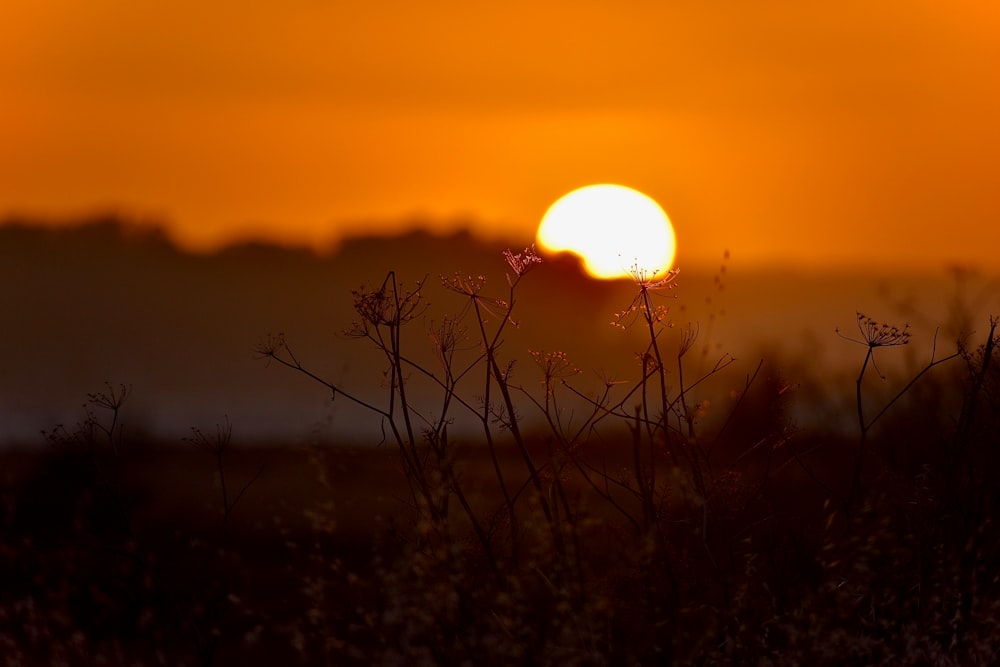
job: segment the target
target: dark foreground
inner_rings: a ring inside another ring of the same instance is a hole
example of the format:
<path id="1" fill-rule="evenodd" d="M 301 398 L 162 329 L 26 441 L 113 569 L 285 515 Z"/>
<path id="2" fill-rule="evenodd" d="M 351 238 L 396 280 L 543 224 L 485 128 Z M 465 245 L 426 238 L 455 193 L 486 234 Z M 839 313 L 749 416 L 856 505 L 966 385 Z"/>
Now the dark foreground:
<path id="1" fill-rule="evenodd" d="M 589 451 L 559 452 L 534 442 L 542 480 L 558 475 L 547 520 L 526 484 L 516 534 L 501 507 L 491 461 L 481 445 L 456 445 L 454 460 L 468 503 L 495 550 L 488 555 L 453 498 L 446 532 L 421 520 L 392 447 L 212 448 L 211 438 L 164 447 L 119 441 L 115 449 L 63 438 L 41 452 L 3 451 L 0 527 L 0 660 L 4 665 L 491 664 L 832 664 L 955 665 L 996 664 L 1000 627 L 1000 542 L 994 517 L 1000 497 L 996 443 L 978 438 L 953 467 L 953 449 L 914 435 L 872 442 L 862 489 L 852 489 L 854 441 L 814 435 L 772 433 L 734 465 L 715 466 L 701 496 L 680 468 L 657 470 L 657 509 L 627 491 L 633 454 L 626 440 Z M 501 463 L 514 487 L 527 481 L 514 451 Z"/>

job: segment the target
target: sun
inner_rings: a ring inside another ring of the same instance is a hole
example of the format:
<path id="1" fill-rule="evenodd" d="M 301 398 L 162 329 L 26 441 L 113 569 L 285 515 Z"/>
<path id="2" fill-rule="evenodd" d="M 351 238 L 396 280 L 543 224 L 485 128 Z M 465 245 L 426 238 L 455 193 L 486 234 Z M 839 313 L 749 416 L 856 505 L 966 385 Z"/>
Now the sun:
<path id="1" fill-rule="evenodd" d="M 631 188 L 613 184 L 598 184 L 579 188 L 565 195 L 552 204 L 544 215 L 537 231 L 537 242 L 542 249 L 551 252 L 570 252 L 582 258 L 586 271 L 597 279 L 612 279 L 631 277 L 637 269 L 648 279 L 668 272 L 673 262 L 676 249 L 676 240 L 673 227 L 666 213 L 652 198 Z"/>

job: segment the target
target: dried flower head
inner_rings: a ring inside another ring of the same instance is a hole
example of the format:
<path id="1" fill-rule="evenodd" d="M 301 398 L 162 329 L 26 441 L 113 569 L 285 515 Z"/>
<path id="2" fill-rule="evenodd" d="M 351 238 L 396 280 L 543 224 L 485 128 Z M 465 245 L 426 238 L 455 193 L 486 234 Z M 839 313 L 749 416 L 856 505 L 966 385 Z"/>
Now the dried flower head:
<path id="1" fill-rule="evenodd" d="M 870 359 L 880 378 L 886 379 L 875 360 L 874 352 L 876 348 L 908 345 L 910 337 L 909 324 L 904 325 L 903 329 L 883 323 L 879 323 L 873 319 L 857 312 L 857 325 L 861 334 L 861 339 L 842 334 L 839 329 L 834 330 L 840 337 L 868 348 L 868 353 L 865 360 L 865 365 Z"/>
<path id="2" fill-rule="evenodd" d="M 504 251 L 503 255 L 508 264 L 518 277 L 523 275 L 536 265 L 544 261 L 533 245 L 525 248 L 523 252 L 515 253 L 509 249 Z"/>
<path id="3" fill-rule="evenodd" d="M 579 368 L 572 364 L 565 352 L 559 351 L 529 350 L 529 353 L 542 371 L 544 376 L 543 384 L 548 384 L 553 379 L 561 379 L 573 376 L 581 372 Z"/>
<path id="4" fill-rule="evenodd" d="M 837 328 L 836 333 L 845 339 L 872 348 L 883 347 L 900 346 L 908 344 L 911 336 L 908 323 L 902 329 L 885 323 L 880 323 L 858 311 L 857 316 L 857 325 L 861 334 L 860 339 L 845 335 Z"/>
<path id="5" fill-rule="evenodd" d="M 423 313 L 428 305 L 423 301 L 421 292 L 424 280 L 418 281 L 411 290 L 403 290 L 402 285 L 396 284 L 395 274 L 391 271 L 378 289 L 370 289 L 362 287 L 352 291 L 353 306 L 360 318 L 346 332 L 347 336 L 362 337 L 368 336 L 372 330 L 381 327 L 400 326 L 416 318 Z"/>
<path id="6" fill-rule="evenodd" d="M 622 311 L 615 313 L 610 325 L 626 330 L 641 315 L 646 322 L 653 324 L 663 324 L 669 328 L 673 324 L 667 320 L 669 313 L 669 308 L 661 304 L 652 304 L 650 297 L 651 293 L 672 290 L 676 285 L 675 281 L 680 269 L 671 269 L 662 277 L 654 279 L 656 272 L 640 268 L 637 264 L 633 264 L 630 274 L 636 282 L 639 288 L 629 307 Z"/>
<path id="7" fill-rule="evenodd" d="M 106 392 L 101 392 L 87 393 L 88 401 L 91 405 L 112 411 L 116 411 L 120 409 L 128 397 L 132 387 L 121 384 L 117 389 L 109 382 L 105 382 Z"/>
<path id="8" fill-rule="evenodd" d="M 191 427 L 191 436 L 183 439 L 198 449 L 216 455 L 221 454 L 228 446 L 231 440 L 232 434 L 232 426 L 228 416 L 224 416 L 224 421 L 220 424 L 216 424 L 214 433 L 207 433 L 196 427 Z"/>
<path id="9" fill-rule="evenodd" d="M 484 285 L 486 280 L 485 276 L 481 274 L 477 276 L 463 275 L 457 272 L 451 275 L 441 275 L 440 278 L 443 287 L 459 294 L 471 297 L 478 297 Z"/>
<path id="10" fill-rule="evenodd" d="M 282 332 L 277 334 L 268 334 L 267 338 L 257 344 L 254 348 L 254 352 L 257 357 L 267 359 L 275 357 L 286 348 L 285 336 Z"/>
<path id="11" fill-rule="evenodd" d="M 485 276 L 481 275 L 475 276 L 456 273 L 450 276 L 440 275 L 442 285 L 447 289 L 467 297 L 475 304 L 475 308 L 493 318 L 502 319 L 506 318 L 516 328 L 519 324 L 510 317 L 511 305 L 507 300 L 483 296 L 481 293 L 486 281 Z M 470 304 L 466 304 L 467 309 Z"/>
<path id="12" fill-rule="evenodd" d="M 438 360 L 446 370 L 450 370 L 456 350 L 460 349 L 460 344 L 466 339 L 466 330 L 457 318 L 446 316 L 438 326 L 429 330 L 428 334 L 433 344 Z"/>
<path id="13" fill-rule="evenodd" d="M 639 267 L 638 262 L 634 262 L 629 270 L 629 273 L 641 289 L 650 290 L 655 290 L 672 289 L 677 276 L 679 273 L 679 269 L 670 269 L 660 278 L 655 277 L 660 273 L 658 269 L 650 269 Z"/>

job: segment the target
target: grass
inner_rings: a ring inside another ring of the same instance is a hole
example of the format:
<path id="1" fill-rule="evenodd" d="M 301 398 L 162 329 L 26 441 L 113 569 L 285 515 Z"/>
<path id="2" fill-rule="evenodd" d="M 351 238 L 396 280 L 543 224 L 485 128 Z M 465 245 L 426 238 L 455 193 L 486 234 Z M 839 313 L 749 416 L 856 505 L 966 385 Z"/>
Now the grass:
<path id="1" fill-rule="evenodd" d="M 427 304 L 428 278 L 405 286 L 394 273 L 352 294 L 357 319 L 346 333 L 380 353 L 382 393 L 377 399 L 314 373 L 283 336 L 271 336 L 256 349 L 262 358 L 369 412 L 381 425 L 384 447 L 333 445 L 244 449 L 231 445 L 232 424 L 194 430 L 183 446 L 146 443 L 121 428 L 129 388 L 110 386 L 89 396 L 80 425 L 50 431 L 44 454 L 6 454 L 0 541 L 0 653 L 7 664 L 427 664 L 971 665 L 996 663 L 1000 633 L 1000 544 L 995 523 L 1000 415 L 996 319 L 978 339 L 964 338 L 942 355 L 934 337 L 925 363 L 883 376 L 884 356 L 912 342 L 910 332 L 858 315 L 859 362 L 852 393 L 856 432 L 790 421 L 794 387 L 763 361 L 744 368 L 724 353 L 712 359 L 697 355 L 698 326 L 672 327 L 669 309 L 675 274 L 655 279 L 635 269 L 635 299 L 611 319 L 636 341 L 636 377 L 592 379 L 559 350 L 535 350 L 519 362 L 504 344 L 517 322 L 517 301 L 541 258 L 527 250 L 505 253 L 506 279 L 496 293 L 485 276 L 442 276 L 449 313 L 442 315 Z"/>

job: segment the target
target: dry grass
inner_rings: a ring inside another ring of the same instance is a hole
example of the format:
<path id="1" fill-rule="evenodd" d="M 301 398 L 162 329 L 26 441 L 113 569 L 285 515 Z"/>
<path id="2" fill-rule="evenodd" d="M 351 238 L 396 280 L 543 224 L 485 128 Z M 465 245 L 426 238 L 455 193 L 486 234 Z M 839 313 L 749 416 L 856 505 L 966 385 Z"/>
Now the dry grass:
<path id="1" fill-rule="evenodd" d="M 675 349 L 666 346 L 670 281 L 651 283 L 636 274 L 636 298 L 614 321 L 637 334 L 637 380 L 587 385 L 565 354 L 535 350 L 532 376 L 506 356 L 503 336 L 516 322 L 517 289 L 537 261 L 528 250 L 506 256 L 509 276 L 500 296 L 488 296 L 485 277 L 451 276 L 442 285 L 457 300 L 453 317 L 432 319 L 422 302 L 426 280 L 404 288 L 391 273 L 382 284 L 353 294 L 359 319 L 349 331 L 384 356 L 384 402 L 373 402 L 311 372 L 282 337 L 272 337 L 258 352 L 308 377 L 340 400 L 354 401 L 381 418 L 387 441 L 379 447 L 338 444 L 242 448 L 230 443 L 229 428 L 195 430 L 189 443 L 151 445 L 117 428 L 128 392 L 111 388 L 93 395 L 79 427 L 54 430 L 45 452 L 7 452 L 0 519 L 0 652 L 6 664 L 316 664 L 499 665 L 704 664 L 995 665 L 1000 624 L 1000 541 L 993 515 L 1000 504 L 1000 411 L 995 320 L 980 343 L 961 341 L 953 356 L 935 354 L 907 378 L 891 377 L 887 399 L 870 396 L 875 349 L 910 343 L 907 329 L 882 328 L 859 315 L 864 352 L 853 393 L 859 431 L 793 424 L 788 416 L 794 393 L 775 367 L 762 364 L 741 370 L 727 357 L 692 364 L 697 328 L 683 330 Z M 410 351 L 427 330 L 436 364 L 421 363 Z M 459 434 L 455 417 L 477 427 Z"/>

